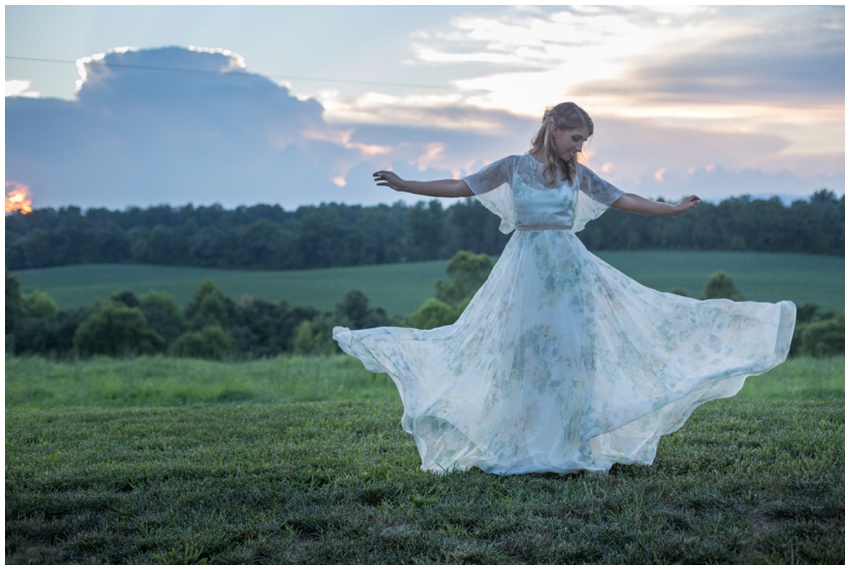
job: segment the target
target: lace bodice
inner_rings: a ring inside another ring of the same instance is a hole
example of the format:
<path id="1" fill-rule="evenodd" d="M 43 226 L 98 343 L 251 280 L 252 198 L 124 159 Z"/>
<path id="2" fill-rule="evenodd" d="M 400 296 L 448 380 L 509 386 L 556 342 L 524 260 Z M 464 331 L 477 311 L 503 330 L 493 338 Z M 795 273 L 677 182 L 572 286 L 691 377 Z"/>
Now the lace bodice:
<path id="1" fill-rule="evenodd" d="M 507 156 L 470 175 L 463 178 L 478 200 L 502 219 L 500 230 L 507 234 L 517 226 L 551 225 L 572 227 L 575 232 L 580 231 L 586 223 L 601 214 L 624 193 L 599 177 L 584 165 L 578 164 L 576 176 L 572 183 L 562 179 L 550 187 L 545 184 L 543 174 L 544 166 L 528 154 Z"/>

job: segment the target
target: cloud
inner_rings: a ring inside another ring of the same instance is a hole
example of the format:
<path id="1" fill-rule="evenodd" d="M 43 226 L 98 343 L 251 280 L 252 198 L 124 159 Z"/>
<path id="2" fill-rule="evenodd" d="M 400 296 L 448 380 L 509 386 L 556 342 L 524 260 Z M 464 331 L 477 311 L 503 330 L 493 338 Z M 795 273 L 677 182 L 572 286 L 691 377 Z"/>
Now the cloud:
<path id="1" fill-rule="evenodd" d="M 244 59 L 226 50 L 171 47 L 141 50 L 124 48 L 80 59 L 81 80 L 76 100 L 11 97 L 6 98 L 6 177 L 32 187 L 35 207 L 70 205 L 123 208 L 129 205 L 222 203 L 225 207 L 272 202 L 287 208 L 330 201 L 369 204 L 423 199 L 375 186 L 370 173 L 379 168 L 392 168 L 405 177 L 422 180 L 462 176 L 506 155 L 526 152 L 544 107 L 556 103 L 550 90 L 520 83 L 507 86 L 503 97 L 527 97 L 529 90 L 538 92 L 541 106 L 526 114 L 527 102 L 514 113 L 494 103 L 477 84 L 449 93 L 392 95 L 373 92 L 348 100 L 327 92 L 319 100 L 294 96 L 288 87 L 249 71 Z M 581 103 L 594 116 L 596 130 L 584 160 L 622 189 L 649 196 L 673 199 L 692 192 L 711 199 L 733 195 L 783 193 L 806 196 L 822 186 L 844 193 L 843 151 L 800 148 L 800 138 L 785 129 L 761 129 L 736 122 L 728 106 L 696 121 L 676 121 L 676 108 L 664 107 L 665 121 L 640 113 L 617 112 L 589 97 L 590 105 Z M 594 7 L 570 9 L 515 9 L 530 27 L 539 19 L 553 18 L 562 25 L 588 22 Z M 517 37 L 537 53 L 516 52 L 539 63 L 547 60 L 550 45 L 535 46 L 533 34 Z M 692 12 L 638 11 L 637 27 L 643 19 L 667 17 L 674 24 Z M 507 53 L 510 45 L 496 42 L 500 36 L 483 33 L 469 40 Z M 596 13 L 612 23 L 634 11 L 603 6 Z M 460 39 L 440 35 L 433 49 L 443 50 Z M 538 30 L 543 38 L 556 32 L 546 26 Z M 467 23 L 455 22 L 458 30 L 468 29 Z M 625 32 L 611 27 L 610 34 Z"/>
<path id="2" fill-rule="evenodd" d="M 5 83 L 5 97 L 38 97 L 40 93 L 30 90 L 31 81 L 27 80 L 7 80 Z"/>
<path id="3" fill-rule="evenodd" d="M 772 173 L 757 169 L 727 170 L 721 167 L 710 168 L 706 167 L 689 172 L 664 173 L 663 181 L 658 181 L 651 178 L 642 179 L 629 186 L 628 190 L 652 198 L 662 197 L 668 200 L 677 200 L 687 195 L 695 194 L 708 201 L 717 202 L 730 196 L 738 196 L 749 195 L 755 198 L 764 198 L 778 196 L 788 203 L 794 199 L 808 198 L 815 192 L 824 188 L 834 191 L 839 195 L 843 195 L 844 177 L 835 175 L 816 176 L 803 178 L 786 170 Z"/>
<path id="4" fill-rule="evenodd" d="M 442 142 L 442 151 L 430 165 L 457 173 L 503 155 L 523 151 L 543 109 L 562 100 L 575 100 L 591 113 L 598 125 L 592 146 L 586 150 L 588 163 L 628 189 L 653 195 L 678 196 L 696 190 L 715 197 L 780 192 L 805 196 L 821 186 L 844 192 L 844 7 L 834 6 L 784 6 L 762 7 L 716 6 L 554 6 L 550 7 L 504 7 L 489 13 L 453 17 L 447 24 L 413 34 L 411 65 L 429 70 L 438 67 L 454 73 L 454 92 L 428 96 L 387 96 L 375 93 L 346 101 L 336 97 L 329 116 L 356 129 L 354 134 L 368 140 L 380 135 L 373 125 L 407 124 L 388 131 L 399 141 L 419 141 L 421 157 L 428 143 Z M 711 171 L 713 178 L 693 173 Z"/>
<path id="5" fill-rule="evenodd" d="M 581 95 L 599 92 L 629 94 L 643 100 L 669 103 L 691 99 L 698 102 L 713 103 L 757 101 L 762 104 L 787 104 L 809 106 L 829 104 L 842 105 L 844 98 L 844 37 L 843 10 L 836 7 L 786 7 L 754 11 L 727 6 L 723 11 L 715 10 L 705 24 L 705 30 L 675 50 L 659 53 L 642 61 L 636 60 L 624 76 L 585 83 L 581 87 Z M 722 27 L 724 34 L 715 33 Z"/>
<path id="6" fill-rule="evenodd" d="M 163 203 L 221 203 L 229 206 L 261 202 L 276 202 L 289 206 L 335 200 L 339 195 L 339 182 L 346 169 L 381 151 L 380 147 L 350 143 L 351 135 L 325 123 L 322 106 L 314 100 L 298 100 L 287 89 L 262 76 L 248 73 L 240 57 L 222 50 L 169 47 L 146 50 L 123 49 L 79 61 L 83 77 L 76 100 L 6 98 L 6 177 L 27 183 L 32 188 L 36 205 L 71 205 L 119 207 Z"/>
<path id="7" fill-rule="evenodd" d="M 6 176 L 31 186 L 36 207 L 70 205 L 121 208 L 131 205 L 220 203 L 227 207 L 257 203 L 277 203 L 287 208 L 332 201 L 366 204 L 401 200 L 412 203 L 423 198 L 376 188 L 370 173 L 387 166 L 419 179 L 458 177 L 516 150 L 516 131 L 530 133 L 535 124 L 509 113 L 448 105 L 434 107 L 415 97 L 396 101 L 396 113 L 425 117 L 429 127 L 405 127 L 402 120 L 392 124 L 328 123 L 323 106 L 313 99 L 301 100 L 284 87 L 261 75 L 251 74 L 239 56 L 224 50 L 170 47 L 142 50 L 123 48 L 79 60 L 81 80 L 76 100 L 6 98 Z M 459 125 L 476 125 L 465 131 L 456 131 Z"/>
<path id="8" fill-rule="evenodd" d="M 792 144 L 789 138 L 775 134 L 718 129 L 707 131 L 685 126 L 673 127 L 658 125 L 649 120 L 617 119 L 603 117 L 595 120 L 595 134 L 585 147 L 586 163 L 593 169 L 624 190 L 647 196 L 674 199 L 694 193 L 709 199 L 718 199 L 741 194 L 762 195 L 782 194 L 807 197 L 820 188 L 828 188 L 840 195 L 844 193 L 844 153 L 802 154 L 788 151 Z"/>

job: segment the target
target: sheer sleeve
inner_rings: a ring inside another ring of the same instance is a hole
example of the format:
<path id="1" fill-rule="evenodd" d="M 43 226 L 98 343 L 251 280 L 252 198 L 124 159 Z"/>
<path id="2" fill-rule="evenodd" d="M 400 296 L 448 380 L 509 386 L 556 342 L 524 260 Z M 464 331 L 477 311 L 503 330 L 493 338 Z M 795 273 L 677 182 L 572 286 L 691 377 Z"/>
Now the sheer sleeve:
<path id="1" fill-rule="evenodd" d="M 476 199 L 489 210 L 501 218 L 500 231 L 506 234 L 510 233 L 516 227 L 516 211 L 514 205 L 514 199 L 511 187 L 517 156 L 509 156 L 492 163 L 475 173 L 462 178 L 473 192 Z"/>
<path id="2" fill-rule="evenodd" d="M 577 174 L 579 191 L 577 194 L 575 218 L 573 228 L 576 233 L 585 227 L 586 223 L 601 216 L 624 192 L 601 178 L 588 168 L 581 164 L 577 164 Z"/>

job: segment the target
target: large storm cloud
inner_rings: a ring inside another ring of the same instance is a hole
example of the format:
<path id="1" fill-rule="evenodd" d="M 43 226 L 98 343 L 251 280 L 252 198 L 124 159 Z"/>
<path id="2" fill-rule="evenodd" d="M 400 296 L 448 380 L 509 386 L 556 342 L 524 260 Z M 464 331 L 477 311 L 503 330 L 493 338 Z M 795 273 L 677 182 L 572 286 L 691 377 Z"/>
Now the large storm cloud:
<path id="1" fill-rule="evenodd" d="M 76 101 L 22 97 L 6 98 L 6 178 L 31 187 L 36 204 L 120 207 L 131 205 L 220 203 L 227 206 L 258 203 L 278 203 L 286 207 L 325 201 L 345 201 L 352 188 L 344 188 L 350 169 L 359 169 L 358 201 L 379 201 L 386 193 L 372 187 L 367 171 L 390 149 L 351 140 L 352 130 L 327 125 L 319 102 L 295 98 L 288 89 L 260 75 L 249 73 L 239 57 L 226 51 L 169 47 L 145 50 L 118 50 L 79 62 L 82 77 Z M 409 148 L 410 156 L 427 153 L 427 141 Z"/>

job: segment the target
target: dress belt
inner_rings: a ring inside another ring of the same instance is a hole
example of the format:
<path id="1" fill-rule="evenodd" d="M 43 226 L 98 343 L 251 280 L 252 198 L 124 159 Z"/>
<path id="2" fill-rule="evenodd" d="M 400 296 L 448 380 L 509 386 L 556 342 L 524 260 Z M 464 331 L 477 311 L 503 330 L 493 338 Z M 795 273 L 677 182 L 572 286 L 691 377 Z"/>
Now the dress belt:
<path id="1" fill-rule="evenodd" d="M 553 229 L 564 230 L 571 230 L 573 226 L 555 225 L 518 225 L 520 226 L 515 226 L 514 230 L 522 231 L 545 230 Z"/>

